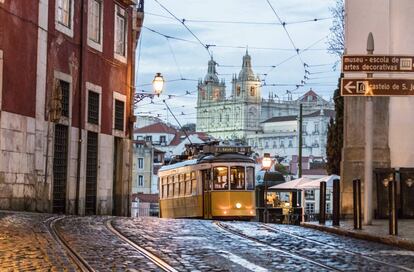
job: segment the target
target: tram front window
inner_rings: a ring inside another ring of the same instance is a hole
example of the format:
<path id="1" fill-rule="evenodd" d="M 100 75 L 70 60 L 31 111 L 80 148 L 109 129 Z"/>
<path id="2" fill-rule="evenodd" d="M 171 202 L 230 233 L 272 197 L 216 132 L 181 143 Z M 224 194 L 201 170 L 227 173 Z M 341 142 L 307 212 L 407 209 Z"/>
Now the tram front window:
<path id="1" fill-rule="evenodd" d="M 230 176 L 231 190 L 245 190 L 245 171 L 244 167 L 236 166 L 238 167 L 231 167 L 230 170 Z"/>
<path id="2" fill-rule="evenodd" d="M 213 173 L 213 177 L 214 189 L 217 190 L 227 190 L 228 188 L 228 168 L 226 167 L 214 167 Z"/>

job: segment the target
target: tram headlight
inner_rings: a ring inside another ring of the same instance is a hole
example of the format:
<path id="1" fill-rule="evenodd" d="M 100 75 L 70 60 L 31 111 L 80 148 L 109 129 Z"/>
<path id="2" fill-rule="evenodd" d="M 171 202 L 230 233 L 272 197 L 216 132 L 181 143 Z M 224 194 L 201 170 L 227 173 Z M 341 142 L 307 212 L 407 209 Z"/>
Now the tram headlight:
<path id="1" fill-rule="evenodd" d="M 222 213 L 227 214 L 227 211 L 226 210 Z"/>
<path id="2" fill-rule="evenodd" d="M 237 209 L 240 209 L 242 207 L 241 203 L 236 203 L 235 205 Z"/>

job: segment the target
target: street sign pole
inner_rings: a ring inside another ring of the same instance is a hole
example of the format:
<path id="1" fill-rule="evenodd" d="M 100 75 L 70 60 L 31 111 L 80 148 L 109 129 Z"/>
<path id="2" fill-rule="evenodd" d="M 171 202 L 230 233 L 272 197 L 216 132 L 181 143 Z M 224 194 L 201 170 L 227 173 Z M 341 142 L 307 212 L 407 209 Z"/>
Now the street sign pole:
<path id="1" fill-rule="evenodd" d="M 373 101 L 371 96 L 367 96 L 365 104 L 365 139 L 364 178 L 364 225 L 372 225 L 372 205 L 373 183 L 372 179 L 373 165 L 373 160 L 372 162 L 373 154 Z M 374 40 L 371 31 L 368 36 L 367 45 L 367 54 L 372 55 L 374 51 Z M 366 78 L 371 78 L 373 77 L 372 73 L 368 73 Z"/>

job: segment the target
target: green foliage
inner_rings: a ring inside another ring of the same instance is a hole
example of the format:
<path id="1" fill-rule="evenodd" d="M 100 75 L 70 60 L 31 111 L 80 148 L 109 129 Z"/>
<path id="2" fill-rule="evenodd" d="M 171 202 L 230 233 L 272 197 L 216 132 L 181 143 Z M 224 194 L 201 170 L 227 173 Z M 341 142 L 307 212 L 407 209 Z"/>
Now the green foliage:
<path id="1" fill-rule="evenodd" d="M 290 173 L 287 170 L 287 169 L 284 165 L 277 163 L 274 167 L 276 171 L 277 171 L 283 175 L 287 175 Z"/>
<path id="2" fill-rule="evenodd" d="M 327 145 L 326 151 L 327 153 L 327 170 L 328 174 L 335 174 L 340 175 L 340 164 L 342 156 L 343 138 L 343 129 L 344 107 L 344 100 L 340 93 L 340 81 L 339 79 L 338 89 L 336 89 L 334 94 L 335 110 L 336 113 L 335 120 L 331 118 L 330 122 L 328 126 Z"/>

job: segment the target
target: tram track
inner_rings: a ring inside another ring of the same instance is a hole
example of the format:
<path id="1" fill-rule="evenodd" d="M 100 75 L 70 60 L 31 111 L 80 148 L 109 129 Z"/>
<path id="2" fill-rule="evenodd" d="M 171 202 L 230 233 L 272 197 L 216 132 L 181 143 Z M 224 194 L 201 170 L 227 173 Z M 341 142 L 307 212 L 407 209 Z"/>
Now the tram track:
<path id="1" fill-rule="evenodd" d="M 115 235 L 122 240 L 127 243 L 137 251 L 143 256 L 152 262 L 164 271 L 169 272 L 176 272 L 178 271 L 160 258 L 137 244 L 128 238 L 116 229 L 112 224 L 112 219 L 108 219 L 105 224 L 108 230 L 112 232 Z"/>
<path id="2" fill-rule="evenodd" d="M 268 246 L 274 249 L 275 250 L 292 257 L 299 260 L 308 262 L 313 264 L 321 268 L 326 269 L 330 271 L 343 271 L 331 266 L 327 265 L 316 261 L 311 259 L 311 258 L 298 254 L 283 250 L 269 243 L 263 241 L 259 239 L 246 235 L 242 233 L 229 228 L 219 222 L 216 221 L 212 223 L 214 224 L 221 230 L 251 241 L 264 245 Z"/>
<path id="3" fill-rule="evenodd" d="M 94 272 L 97 270 L 94 270 L 82 256 L 76 252 L 64 238 L 62 234 L 60 233 L 56 227 L 56 222 L 57 222 L 63 219 L 65 217 L 54 217 L 49 220 L 47 226 L 50 233 L 57 242 L 65 249 L 69 256 L 79 269 L 80 271 L 85 272 Z"/>
<path id="4" fill-rule="evenodd" d="M 328 247 L 335 249 L 338 249 L 338 247 L 334 245 L 328 243 L 324 243 L 316 240 L 314 239 L 308 238 L 298 235 L 269 226 L 265 224 L 260 224 L 260 226 L 266 229 L 286 235 L 290 236 L 294 238 L 320 245 Z M 341 249 L 341 251 L 345 252 L 345 253 L 360 257 L 361 258 L 374 262 L 401 270 L 414 272 L 414 269 L 409 268 L 404 266 L 387 263 L 387 262 L 379 260 L 375 258 L 363 255 L 363 254 L 348 250 L 344 249 Z"/>

